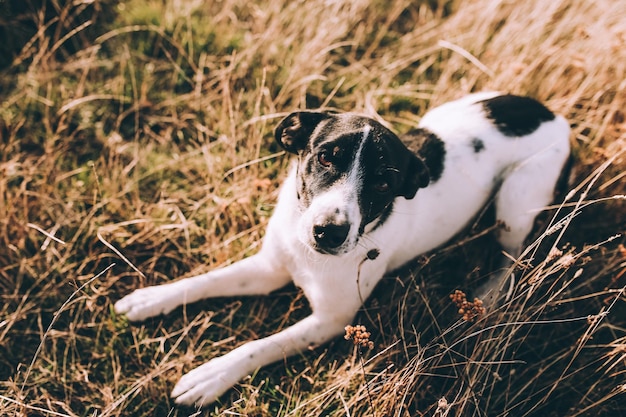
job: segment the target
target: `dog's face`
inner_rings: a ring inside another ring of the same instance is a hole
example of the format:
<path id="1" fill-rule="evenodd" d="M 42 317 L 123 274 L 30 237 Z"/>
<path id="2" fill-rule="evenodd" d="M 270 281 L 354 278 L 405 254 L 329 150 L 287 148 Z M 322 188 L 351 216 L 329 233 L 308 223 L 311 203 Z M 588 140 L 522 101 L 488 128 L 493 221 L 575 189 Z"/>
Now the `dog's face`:
<path id="1" fill-rule="evenodd" d="M 300 240 L 318 252 L 335 255 L 347 253 L 356 247 L 361 236 L 381 225 L 392 210 L 393 202 L 397 197 L 413 198 L 420 187 L 425 187 L 429 181 L 428 172 L 423 162 L 405 147 L 398 137 L 379 123 L 371 119 L 351 114 L 331 114 L 316 112 L 295 112 L 283 119 L 276 129 L 276 140 L 287 151 L 298 155 L 297 178 L 297 194 L 302 214 L 297 232 Z"/>

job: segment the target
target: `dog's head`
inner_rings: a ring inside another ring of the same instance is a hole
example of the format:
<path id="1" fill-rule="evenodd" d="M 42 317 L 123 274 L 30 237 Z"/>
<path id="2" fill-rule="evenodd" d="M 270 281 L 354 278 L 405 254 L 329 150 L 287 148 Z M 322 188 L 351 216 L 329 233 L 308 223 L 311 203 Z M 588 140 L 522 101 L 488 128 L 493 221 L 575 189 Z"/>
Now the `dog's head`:
<path id="1" fill-rule="evenodd" d="M 298 155 L 297 178 L 297 194 L 302 214 L 297 232 L 299 239 L 318 252 L 335 255 L 346 253 L 355 248 L 361 235 L 371 231 L 383 223 L 392 210 L 393 201 L 399 197 L 410 199 L 414 197 L 418 189 L 427 186 L 429 182 L 428 170 L 422 161 L 406 147 L 396 135 L 373 119 L 352 114 L 332 114 L 317 112 L 294 112 L 281 121 L 275 132 L 276 140 L 286 151 Z"/>

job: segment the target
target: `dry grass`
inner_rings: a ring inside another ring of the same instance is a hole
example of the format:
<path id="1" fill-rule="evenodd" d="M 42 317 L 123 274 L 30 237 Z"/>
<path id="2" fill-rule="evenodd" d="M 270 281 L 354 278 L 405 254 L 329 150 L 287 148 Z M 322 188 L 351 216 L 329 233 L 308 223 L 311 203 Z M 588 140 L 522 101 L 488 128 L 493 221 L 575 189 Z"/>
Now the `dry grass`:
<path id="1" fill-rule="evenodd" d="M 168 393 L 183 372 L 248 340 L 286 327 L 307 313 L 307 305 L 299 291 L 290 287 L 271 297 L 211 300 L 135 326 L 112 313 L 111 303 L 136 287 L 163 282 L 235 261 L 257 250 L 287 162 L 272 141 L 272 127 L 279 117 L 295 108 L 321 107 L 364 112 L 387 121 L 398 133 L 410 129 L 427 108 L 476 90 L 493 89 L 533 95 L 570 120 L 573 128 L 574 168 L 568 191 L 540 223 L 543 228 L 517 265 L 520 283 L 506 304 L 471 323 L 462 320 L 448 296 L 457 288 L 469 293 L 502 257 L 489 234 L 482 233 L 489 220 L 478 222 L 461 244 L 441 249 L 383 281 L 356 321 L 367 326 L 375 345 L 362 366 L 352 345 L 342 340 L 259 371 L 199 415 L 310 416 L 547 416 L 616 415 L 624 412 L 626 364 L 626 251 L 624 247 L 626 176 L 626 23 L 621 2 L 606 0 L 453 1 L 361 0 L 345 3 L 317 0 L 298 2 L 276 0 L 203 2 L 197 1 L 130 2 L 50 2 L 46 11 L 34 15 L 39 30 L 0 74 L 0 415 L 9 416 L 193 416 L 196 410 L 174 408 Z"/>

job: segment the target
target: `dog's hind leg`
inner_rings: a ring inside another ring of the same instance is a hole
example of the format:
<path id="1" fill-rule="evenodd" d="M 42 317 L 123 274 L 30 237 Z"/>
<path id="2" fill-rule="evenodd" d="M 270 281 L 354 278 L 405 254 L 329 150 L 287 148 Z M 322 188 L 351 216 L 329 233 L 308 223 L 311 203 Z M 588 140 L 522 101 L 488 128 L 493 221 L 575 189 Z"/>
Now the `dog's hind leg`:
<path id="1" fill-rule="evenodd" d="M 168 313 L 178 306 L 192 303 L 205 298 L 226 296 L 266 294 L 287 284 L 290 279 L 289 273 L 283 269 L 280 263 L 262 251 L 257 254 L 228 266 L 200 275 L 157 286 L 148 287 L 136 290 L 115 303 L 115 311 L 119 314 L 124 314 L 132 321 L 140 321 L 153 316 Z"/>
<path id="2" fill-rule="evenodd" d="M 569 154 L 569 147 L 555 144 L 524 160 L 516 165 L 506 174 L 496 197 L 496 219 L 505 225 L 498 233 L 497 238 L 503 249 L 508 255 L 506 262 L 502 266 L 501 273 L 497 274 L 477 290 L 477 296 L 482 299 L 488 305 L 497 300 L 501 295 L 509 293 L 515 283 L 515 277 L 510 271 L 511 259 L 517 259 L 521 254 L 525 240 L 532 230 L 536 216 L 552 202 L 554 197 L 554 190 L 561 173 L 562 168 Z"/>

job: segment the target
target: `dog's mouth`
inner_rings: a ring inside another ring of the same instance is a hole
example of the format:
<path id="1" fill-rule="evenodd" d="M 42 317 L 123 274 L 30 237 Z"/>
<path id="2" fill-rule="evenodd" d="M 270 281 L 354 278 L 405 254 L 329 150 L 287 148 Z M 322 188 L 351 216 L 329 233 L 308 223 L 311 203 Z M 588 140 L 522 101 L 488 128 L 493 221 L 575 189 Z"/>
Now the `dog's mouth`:
<path id="1" fill-rule="evenodd" d="M 345 245 L 341 247 L 337 248 L 329 248 L 320 246 L 316 244 L 311 244 L 313 245 L 309 245 L 314 251 L 320 254 L 334 256 L 341 256 L 349 253 L 358 245 Z"/>
<path id="2" fill-rule="evenodd" d="M 311 247 L 314 251 L 319 253 L 325 255 L 337 256 L 342 254 L 345 253 L 338 249 L 329 249 L 316 245 L 312 245 Z"/>

